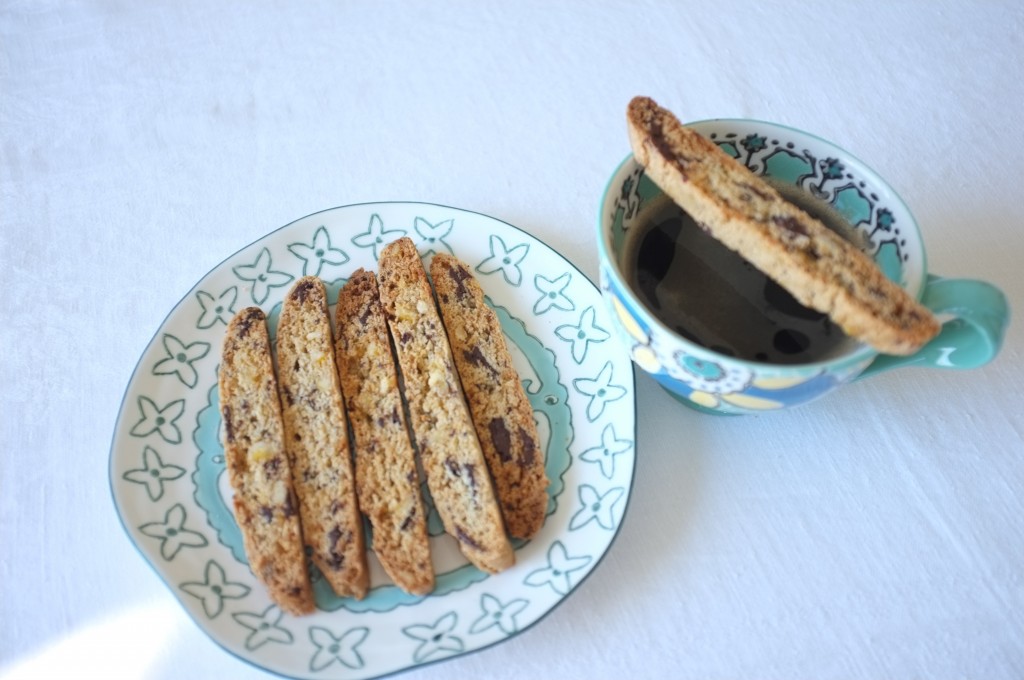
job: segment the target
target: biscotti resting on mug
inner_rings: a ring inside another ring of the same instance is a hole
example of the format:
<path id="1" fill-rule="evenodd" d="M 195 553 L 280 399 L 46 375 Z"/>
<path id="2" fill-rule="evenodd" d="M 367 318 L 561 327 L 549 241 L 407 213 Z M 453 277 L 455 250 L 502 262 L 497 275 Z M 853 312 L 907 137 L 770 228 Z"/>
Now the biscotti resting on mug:
<path id="1" fill-rule="evenodd" d="M 486 572 L 495 573 L 514 565 L 515 557 L 504 528 L 487 466 L 464 399 L 450 349 L 419 254 L 410 238 L 402 238 L 384 247 L 379 258 L 380 296 L 399 360 L 414 434 L 432 498 L 447 532 L 456 539 L 461 550 L 470 562 Z"/>
<path id="2" fill-rule="evenodd" d="M 645 97 L 635 97 L 629 104 L 627 114 L 629 137 L 635 157 L 650 178 L 712 236 L 743 257 L 792 294 L 802 305 L 826 314 L 848 334 L 886 354 L 911 355 L 938 333 L 940 326 L 934 315 L 882 272 L 871 258 L 807 213 L 783 198 L 773 187 L 721 150 L 715 143 L 681 124 L 673 114 Z"/>
<path id="3" fill-rule="evenodd" d="M 352 428 L 357 490 L 360 507 L 372 525 L 372 547 L 385 571 L 400 588 L 412 594 L 423 595 L 432 591 L 435 584 L 424 506 L 413 448 L 409 436 L 386 322 L 379 299 L 377 279 L 373 272 L 358 268 L 340 291 L 336 312 L 336 354 L 349 422 Z"/>
<path id="4" fill-rule="evenodd" d="M 335 362 L 335 352 L 325 287 L 318 277 L 306 276 L 298 280 L 284 299 L 276 337 L 279 385 L 286 443 L 298 498 L 303 535 L 312 560 L 337 595 L 362 599 L 368 591 L 369 577 L 362 520 L 358 506 L 341 389 Z"/>
<path id="5" fill-rule="evenodd" d="M 218 381 L 222 429 L 221 434 L 229 480 L 234 493 L 234 514 L 241 531 L 245 550 L 252 572 L 265 585 L 270 596 L 283 610 L 296 615 L 313 612 L 315 608 L 303 547 L 298 502 L 293 488 L 291 468 L 284 444 L 284 429 L 265 316 L 259 308 L 242 309 L 229 323 L 223 342 Z"/>
<path id="6" fill-rule="evenodd" d="M 492 475 L 507 530 L 512 537 L 527 539 L 533 537 L 543 524 L 547 508 L 547 479 L 533 411 L 514 366 L 497 316 L 485 302 L 482 289 L 466 265 L 451 254 L 443 253 L 434 256 L 430 267 L 432 280 L 441 314 L 478 437 Z"/>

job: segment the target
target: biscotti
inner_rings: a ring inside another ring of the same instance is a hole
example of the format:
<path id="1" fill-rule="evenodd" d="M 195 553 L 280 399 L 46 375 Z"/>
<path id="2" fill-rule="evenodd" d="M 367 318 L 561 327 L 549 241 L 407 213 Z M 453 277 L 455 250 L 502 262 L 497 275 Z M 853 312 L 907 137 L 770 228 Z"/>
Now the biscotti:
<path id="1" fill-rule="evenodd" d="M 386 246 L 379 257 L 380 296 L 399 361 L 414 434 L 432 498 L 447 532 L 456 539 L 463 554 L 475 565 L 488 573 L 496 573 L 513 565 L 515 557 L 505 531 L 487 467 L 461 389 L 449 346 L 419 254 L 411 240 L 406 236 Z"/>
<path id="2" fill-rule="evenodd" d="M 548 484 L 533 411 L 512 362 L 501 326 L 494 311 L 485 303 L 482 289 L 466 265 L 452 255 L 441 253 L 434 256 L 430 266 L 430 273 L 444 325 L 481 446 L 490 469 L 508 533 L 513 537 L 527 539 L 535 535 L 544 522 L 548 499 L 546 491 Z"/>
<path id="3" fill-rule="evenodd" d="M 266 587 L 271 598 L 284 610 L 294 614 L 311 613 L 315 607 L 304 553 L 297 499 L 293 488 L 291 468 L 285 448 L 282 417 L 265 316 L 259 308 L 242 309 L 229 323 L 223 345 L 218 379 L 223 443 L 227 470 L 234 495 L 234 513 L 242 534 L 245 550 L 252 572 Z"/>
<path id="4" fill-rule="evenodd" d="M 340 292 L 336 309 L 336 355 L 348 417 L 353 433 L 357 493 L 360 507 L 372 525 L 372 548 L 384 569 L 397 586 L 412 594 L 423 595 L 433 591 L 435 582 L 423 503 L 413 449 L 409 436 L 387 326 L 380 303 L 376 275 L 360 268 L 349 279 Z"/>
<path id="5" fill-rule="evenodd" d="M 675 116 L 648 98 L 638 96 L 629 103 L 627 114 L 629 136 L 634 154 L 649 178 L 712 235 L 790 292 L 802 304 L 827 315 L 849 335 L 884 353 L 910 355 L 938 333 L 940 325 L 932 313 L 886 276 L 867 255 L 781 196 L 778 191 L 721 150 L 715 143 L 681 124 Z"/>
<path id="6" fill-rule="evenodd" d="M 276 340 L 279 385 L 286 443 L 297 493 L 304 540 L 310 551 L 310 557 L 337 595 L 362 599 L 370 586 L 362 522 L 358 506 L 341 389 L 338 375 L 325 286 L 317 277 L 308 276 L 299 279 L 284 299 Z"/>

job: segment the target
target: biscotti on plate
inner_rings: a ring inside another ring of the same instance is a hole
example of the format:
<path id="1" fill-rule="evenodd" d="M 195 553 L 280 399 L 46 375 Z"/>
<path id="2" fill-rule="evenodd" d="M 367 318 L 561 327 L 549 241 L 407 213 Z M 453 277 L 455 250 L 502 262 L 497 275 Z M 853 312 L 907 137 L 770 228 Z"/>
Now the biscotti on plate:
<path id="1" fill-rule="evenodd" d="M 279 385 L 286 443 L 298 497 L 304 540 L 310 551 L 310 557 L 337 595 L 362 599 L 370 586 L 362 521 L 358 505 L 340 383 L 335 361 L 335 352 L 325 287 L 317 277 L 307 276 L 297 281 L 284 299 L 276 340 Z"/>
<path id="2" fill-rule="evenodd" d="M 681 124 L 673 114 L 646 97 L 636 97 L 629 104 L 627 114 L 629 137 L 635 157 L 650 178 L 712 236 L 736 252 L 792 294 L 803 305 L 826 314 L 849 335 L 884 353 L 905 355 L 913 353 L 938 333 L 940 326 L 933 314 L 883 273 L 868 255 L 784 198 L 773 187 L 725 153 L 715 143 Z"/>
<path id="3" fill-rule="evenodd" d="M 340 291 L 336 312 L 336 354 L 349 422 L 352 427 L 357 489 L 360 508 L 372 525 L 372 548 L 384 569 L 397 586 L 412 594 L 423 595 L 432 591 L 435 583 L 423 501 L 413 448 L 409 437 L 388 330 L 379 298 L 377 279 L 373 272 L 358 268 Z"/>
<path id="4" fill-rule="evenodd" d="M 383 248 L 379 260 L 380 296 L 400 365 L 413 431 L 431 495 L 447 532 L 456 539 L 462 552 L 474 565 L 492 574 L 514 565 L 515 557 L 504 527 L 485 460 L 461 388 L 448 343 L 419 254 L 410 238 L 402 238 Z"/>
<path id="5" fill-rule="evenodd" d="M 451 254 L 443 253 L 434 256 L 430 266 L 431 277 L 441 314 L 478 437 L 492 475 L 507 530 L 512 537 L 527 539 L 533 537 L 543 524 L 547 508 L 547 479 L 533 411 L 514 366 L 497 316 L 485 302 L 482 289 L 466 265 Z"/>
<path id="6" fill-rule="evenodd" d="M 223 442 L 227 472 L 234 492 L 234 514 L 242 534 L 245 550 L 252 572 L 265 585 L 270 596 L 281 608 L 293 614 L 311 613 L 315 607 L 305 559 L 298 504 L 292 482 L 291 466 L 284 445 L 284 428 L 265 315 L 259 308 L 242 309 L 229 323 L 223 343 L 218 379 Z"/>

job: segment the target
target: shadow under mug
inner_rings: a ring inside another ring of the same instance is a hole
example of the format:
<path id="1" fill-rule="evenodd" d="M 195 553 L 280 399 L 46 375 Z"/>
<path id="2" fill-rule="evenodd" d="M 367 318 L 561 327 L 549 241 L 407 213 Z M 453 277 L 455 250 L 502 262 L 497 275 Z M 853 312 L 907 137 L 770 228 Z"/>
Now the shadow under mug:
<path id="1" fill-rule="evenodd" d="M 681 402 L 700 411 L 717 414 L 743 414 L 776 410 L 802 404 L 824 395 L 853 380 L 898 367 L 917 366 L 958 369 L 976 368 L 994 359 L 1000 348 L 1010 315 L 1006 299 L 999 289 L 985 281 L 943 278 L 928 273 L 923 241 L 911 212 L 890 186 L 874 171 L 846 151 L 814 135 L 773 123 L 741 119 L 717 119 L 688 124 L 758 175 L 807 192 L 829 205 L 862 235 L 866 250 L 888 277 L 898 283 L 944 321 L 940 333 L 915 354 L 904 357 L 883 355 L 866 345 L 854 342 L 848 350 L 828 359 L 794 364 L 769 363 L 740 359 L 703 346 L 680 335 L 652 313 L 628 280 L 628 259 L 636 248 L 629 238 L 641 232 L 652 211 L 644 209 L 665 197 L 630 154 L 617 168 L 603 194 L 598 221 L 598 245 L 602 293 L 621 339 L 626 343 L 633 361 Z"/>

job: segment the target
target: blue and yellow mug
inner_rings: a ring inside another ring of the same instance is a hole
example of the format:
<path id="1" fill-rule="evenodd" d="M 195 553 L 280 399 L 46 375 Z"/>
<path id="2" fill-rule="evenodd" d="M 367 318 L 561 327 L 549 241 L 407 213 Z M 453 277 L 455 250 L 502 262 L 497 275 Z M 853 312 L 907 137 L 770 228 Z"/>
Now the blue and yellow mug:
<path id="1" fill-rule="evenodd" d="M 891 187 L 874 171 L 844 150 L 813 135 L 781 125 L 761 121 L 717 119 L 688 124 L 753 171 L 789 191 L 803 191 L 841 215 L 858 232 L 856 240 L 889 277 L 944 320 L 941 333 L 910 357 L 883 356 L 867 345 L 850 341 L 837 353 L 800 363 L 784 363 L 733 356 L 700 344 L 669 327 L 640 294 L 630 272 L 636 252 L 636 236 L 650 226 L 655 207 L 667 200 L 631 155 L 620 164 L 605 189 L 598 219 L 598 245 L 602 291 L 622 339 L 627 345 L 633 361 L 680 401 L 698 410 L 718 414 L 743 414 L 776 410 L 802 404 L 826 394 L 855 379 L 897 367 L 914 365 L 958 369 L 974 368 L 991 361 L 999 351 L 1010 314 L 1002 291 L 984 281 L 942 278 L 928 273 L 923 241 L 913 215 Z"/>

